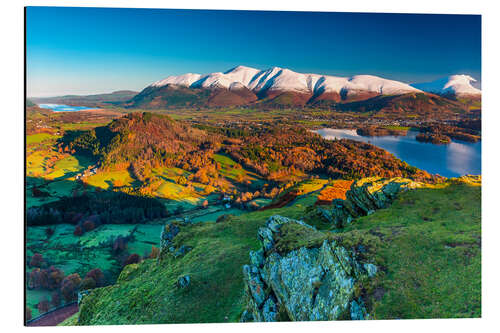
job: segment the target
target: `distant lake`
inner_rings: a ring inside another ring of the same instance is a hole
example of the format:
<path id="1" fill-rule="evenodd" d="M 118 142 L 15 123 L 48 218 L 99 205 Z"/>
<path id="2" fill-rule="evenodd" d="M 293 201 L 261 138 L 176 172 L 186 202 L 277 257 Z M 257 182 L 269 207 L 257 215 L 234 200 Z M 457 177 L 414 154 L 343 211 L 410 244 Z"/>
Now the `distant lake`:
<path id="1" fill-rule="evenodd" d="M 358 135 L 355 130 L 325 128 L 314 131 L 326 139 L 339 139 L 343 138 L 370 143 L 376 146 L 386 150 L 407 163 L 418 168 L 433 174 L 437 174 L 447 177 L 455 177 L 467 174 L 471 174 L 476 175 L 481 174 L 481 142 L 472 143 L 454 140 L 448 145 L 438 145 L 420 142 L 415 139 L 418 132 L 409 130 L 407 136 L 392 136 L 366 137 Z"/>
<path id="2" fill-rule="evenodd" d="M 72 106 L 61 104 L 39 104 L 38 106 L 41 108 L 49 109 L 55 112 L 70 112 L 74 111 L 91 110 L 95 110 L 99 108 L 97 107 L 92 107 L 76 106 Z"/>

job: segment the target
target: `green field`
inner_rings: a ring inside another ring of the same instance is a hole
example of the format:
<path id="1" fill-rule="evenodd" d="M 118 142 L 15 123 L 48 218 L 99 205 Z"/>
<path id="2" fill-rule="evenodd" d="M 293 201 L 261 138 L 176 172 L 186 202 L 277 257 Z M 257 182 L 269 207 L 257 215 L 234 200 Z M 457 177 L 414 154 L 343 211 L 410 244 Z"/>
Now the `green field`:
<path id="1" fill-rule="evenodd" d="M 36 133 L 38 134 L 28 135 L 26 137 L 26 144 L 29 145 L 39 143 L 41 143 L 45 141 L 54 140 L 58 138 L 60 138 L 60 136 L 56 136 L 48 133 Z"/>
<path id="2" fill-rule="evenodd" d="M 28 207 L 37 206 L 49 202 L 58 200 L 61 196 L 70 196 L 74 190 L 82 187 L 73 180 L 75 175 L 84 171 L 87 167 L 93 163 L 90 158 L 83 156 L 60 152 L 56 148 L 57 140 L 61 137 L 45 133 L 41 133 L 27 136 L 26 173 L 26 191 L 27 199 L 26 203 Z M 47 197 L 33 197 L 32 192 L 33 187 L 37 187 L 51 195 Z"/>
<path id="3" fill-rule="evenodd" d="M 346 230 L 345 237 L 359 237 L 362 242 L 364 236 L 376 232 L 381 234 L 381 240 L 373 250 L 375 259 L 388 272 L 370 288 L 380 288 L 385 291 L 384 296 L 379 300 L 374 301 L 372 313 L 375 319 L 412 318 L 440 318 L 481 317 L 481 191 L 480 184 L 461 184 L 440 187 L 433 189 L 422 189 L 409 192 L 402 196 L 388 209 L 381 210 L 372 215 L 361 218 Z"/>
<path id="4" fill-rule="evenodd" d="M 117 276 L 122 267 L 116 261 L 111 251 L 112 241 L 119 236 L 127 236 L 136 228 L 133 240 L 127 244 L 127 252 L 136 253 L 142 256 L 147 253 L 149 254 L 152 246 L 159 246 L 161 229 L 164 224 L 144 225 L 103 225 L 79 237 L 73 235 L 74 226 L 66 224 L 52 226 L 56 229 L 54 233 L 48 240 L 44 230 L 48 227 L 28 227 L 26 247 L 26 252 L 28 259 L 35 253 L 41 253 L 48 262 L 48 265 L 52 265 L 63 270 L 66 275 L 77 273 L 82 277 L 93 268 L 98 268 L 107 272 L 110 282 L 114 282 L 113 276 Z M 34 307 L 44 296 L 50 300 L 51 292 L 46 290 L 33 290 L 27 289 L 27 296 L 28 305 L 32 310 L 33 317 L 37 315 L 39 311 Z M 29 273 L 32 268 L 26 267 Z"/>
<path id="5" fill-rule="evenodd" d="M 131 176 L 129 170 L 117 170 L 115 171 L 100 171 L 93 175 L 87 178 L 87 184 L 96 188 L 107 189 L 111 189 L 116 181 L 121 186 L 133 186 L 135 180 Z"/>

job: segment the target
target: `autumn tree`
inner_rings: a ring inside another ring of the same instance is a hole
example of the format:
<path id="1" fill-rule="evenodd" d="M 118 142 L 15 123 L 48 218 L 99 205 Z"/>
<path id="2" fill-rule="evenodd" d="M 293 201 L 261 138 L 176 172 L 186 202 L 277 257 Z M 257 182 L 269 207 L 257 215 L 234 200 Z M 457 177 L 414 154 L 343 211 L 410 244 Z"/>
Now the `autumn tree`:
<path id="1" fill-rule="evenodd" d="M 31 258 L 29 264 L 30 267 L 36 267 L 40 268 L 44 262 L 44 260 L 43 255 L 39 253 L 35 253 Z"/>
<path id="2" fill-rule="evenodd" d="M 62 281 L 61 292 L 66 302 L 68 302 L 76 300 L 78 290 L 82 281 L 79 275 L 80 274 L 75 273 L 70 275 L 69 275 Z"/>
<path id="3" fill-rule="evenodd" d="M 84 231 L 87 232 L 92 230 L 95 229 L 95 223 L 92 221 L 88 220 L 86 221 L 82 224 L 82 226 Z"/>
<path id="4" fill-rule="evenodd" d="M 89 277 L 85 277 L 81 283 L 80 288 L 82 290 L 87 290 L 96 288 L 97 284 L 96 284 L 95 280 Z"/>
<path id="5" fill-rule="evenodd" d="M 50 308 L 50 304 L 48 300 L 45 297 L 44 299 L 40 301 L 37 305 L 38 310 L 40 314 L 46 313 L 49 309 Z"/>
<path id="6" fill-rule="evenodd" d="M 152 246 L 151 251 L 149 255 L 149 258 L 152 259 L 157 258 L 159 255 L 160 251 L 158 247 Z"/>
<path id="7" fill-rule="evenodd" d="M 124 266 L 131 264 L 135 264 L 140 262 L 140 256 L 138 254 L 134 253 L 135 254 L 131 254 L 126 260 L 125 259 Z"/>
<path id="8" fill-rule="evenodd" d="M 95 285 L 99 287 L 103 285 L 104 285 L 104 275 L 101 269 L 97 268 L 95 268 L 88 272 L 85 277 L 86 279 L 89 278 L 94 280 L 95 281 Z"/>
<path id="9" fill-rule="evenodd" d="M 81 226 L 77 225 L 75 228 L 73 233 L 74 235 L 79 237 L 83 235 L 83 230 Z"/>

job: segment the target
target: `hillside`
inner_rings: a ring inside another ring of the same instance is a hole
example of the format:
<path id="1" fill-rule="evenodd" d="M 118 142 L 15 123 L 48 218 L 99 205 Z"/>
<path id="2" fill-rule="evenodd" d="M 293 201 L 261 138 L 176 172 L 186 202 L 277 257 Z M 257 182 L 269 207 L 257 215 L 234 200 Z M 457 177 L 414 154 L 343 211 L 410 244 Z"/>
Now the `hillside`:
<path id="1" fill-rule="evenodd" d="M 318 231 L 300 227 L 279 236 L 278 243 L 283 254 L 292 253 L 294 248 L 315 249 L 325 238 L 336 240 L 342 246 L 379 267 L 372 278 L 356 285 L 355 297 L 364 303 L 368 315 L 374 319 L 387 319 L 481 317 L 480 256 L 481 235 L 480 220 L 480 180 L 464 178 L 408 191 L 398 195 L 393 204 L 370 215 L 359 218 L 335 233 L 327 232 L 332 226 L 317 218 L 308 217 L 319 192 L 312 192 L 297 199 L 288 206 L 231 217 L 217 223 L 211 222 L 189 225 L 178 225 L 178 234 L 172 233 L 167 244 L 178 250 L 184 244 L 190 251 L 178 256 L 166 253 L 160 260 L 152 259 L 125 267 L 116 285 L 95 290 L 83 300 L 78 319 L 78 325 L 111 324 L 229 322 L 239 321 L 247 304 L 244 288 L 243 266 L 253 260 L 248 257 L 249 251 L 259 249 L 258 230 L 272 216 L 279 215 L 304 221 L 316 227 Z M 277 320 L 290 320 L 289 316 L 281 312 Z M 179 284 L 187 276 L 187 284 Z"/>
<path id="2" fill-rule="evenodd" d="M 30 98 L 34 103 L 41 104 L 45 104 L 49 103 L 56 104 L 61 104 L 92 107 L 97 106 L 103 106 L 111 104 L 115 104 L 127 101 L 137 94 L 135 91 L 123 90 L 120 91 L 115 91 L 111 93 L 98 94 L 90 95 L 70 95 L 51 97 L 34 97 Z"/>
<path id="3" fill-rule="evenodd" d="M 422 93 L 409 93 L 400 95 L 382 96 L 377 96 L 359 101 L 340 103 L 334 103 L 324 100 L 314 101 L 312 105 L 319 107 L 327 107 L 333 110 L 356 112 L 376 112 L 380 114 L 397 115 L 407 115 L 434 116 L 452 115 L 458 113 L 467 113 L 467 107 L 463 104 L 459 102 L 450 100 L 439 95 Z"/>
<path id="4" fill-rule="evenodd" d="M 257 100 L 257 96 L 245 87 L 237 87 L 229 89 L 213 89 L 213 90 L 198 88 L 193 89 L 173 84 L 169 84 L 158 88 L 148 87 L 135 96 L 129 101 L 123 104 L 125 107 L 134 108 L 159 109 L 170 107 L 178 108 L 189 107 L 201 107 L 236 106 L 247 104 Z"/>
<path id="5" fill-rule="evenodd" d="M 399 176 L 422 180 L 430 180 L 434 177 L 405 163 L 387 152 L 370 144 L 347 140 L 326 140 L 303 128 L 266 126 L 233 133 L 225 133 L 222 129 L 206 126 L 199 129 L 183 122 L 175 121 L 168 117 L 149 113 L 131 113 L 105 126 L 82 132 L 68 132 L 63 139 L 64 145 L 81 153 L 86 153 L 98 158 L 101 168 L 108 170 L 115 168 L 130 170 L 136 179 L 143 181 L 156 166 L 175 167 L 196 173 L 202 178 L 217 180 L 217 163 L 213 159 L 214 153 L 225 153 L 245 168 L 269 180 L 278 181 L 299 175 L 328 175 L 335 178 L 356 178 L 377 175 L 387 177 Z"/>
<path id="6" fill-rule="evenodd" d="M 175 121 L 168 117 L 149 113 L 133 113 L 112 121 L 109 125 L 82 132 L 68 132 L 63 141 L 71 149 L 75 149 L 79 152 L 86 153 L 98 158 L 103 167 L 110 167 L 122 164 L 127 166 L 132 163 L 140 164 L 157 162 L 161 161 L 166 162 L 175 160 L 183 154 L 190 152 L 194 153 L 201 149 L 200 145 L 210 139 L 204 132 L 183 123 Z"/>

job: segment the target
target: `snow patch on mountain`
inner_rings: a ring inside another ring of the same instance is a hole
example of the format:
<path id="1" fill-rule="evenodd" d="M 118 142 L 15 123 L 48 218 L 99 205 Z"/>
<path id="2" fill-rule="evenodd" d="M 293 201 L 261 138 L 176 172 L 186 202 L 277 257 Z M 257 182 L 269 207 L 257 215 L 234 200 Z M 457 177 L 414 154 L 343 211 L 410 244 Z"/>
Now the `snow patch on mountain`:
<path id="1" fill-rule="evenodd" d="M 150 85 L 153 87 L 161 87 L 169 84 L 173 84 L 183 86 L 190 87 L 193 83 L 197 81 L 201 78 L 200 74 L 187 73 L 182 75 L 176 76 L 170 76 L 162 80 L 154 82 L 154 83 Z"/>
<path id="2" fill-rule="evenodd" d="M 474 78 L 468 75 L 462 74 L 460 75 L 453 75 L 433 81 L 425 83 L 416 83 L 411 85 L 414 87 L 420 89 L 427 92 L 441 94 L 468 95 L 480 95 L 482 91 L 472 86 L 471 82 L 477 82 Z"/>

